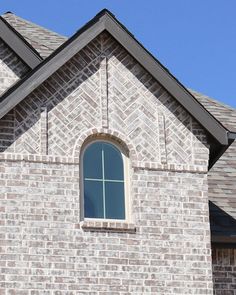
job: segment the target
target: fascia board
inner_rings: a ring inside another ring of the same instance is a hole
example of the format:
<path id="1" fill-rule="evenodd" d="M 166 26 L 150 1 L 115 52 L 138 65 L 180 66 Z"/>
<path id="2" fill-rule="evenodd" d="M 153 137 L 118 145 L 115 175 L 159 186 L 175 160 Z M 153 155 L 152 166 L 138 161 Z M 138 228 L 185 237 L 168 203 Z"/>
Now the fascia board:
<path id="1" fill-rule="evenodd" d="M 120 23 L 109 13 L 106 11 L 99 14 L 91 21 L 80 30 L 63 45 L 43 62 L 27 77 L 23 83 L 19 82 L 13 90 L 10 89 L 10 93 L 6 92 L 6 98 L 3 97 L 2 101 L 0 104 L 0 118 L 8 112 L 31 92 L 48 78 L 52 74 L 102 32 L 105 30 L 109 32 L 135 59 L 162 85 L 188 112 L 222 145 L 228 145 L 228 138 L 227 131 L 193 96 L 157 61 Z"/>
<path id="2" fill-rule="evenodd" d="M 31 48 L 29 44 L 28 46 L 25 41 L 22 40 L 23 36 L 21 39 L 18 35 L 19 34 L 15 32 L 13 28 L 11 28 L 9 24 L 6 24 L 6 21 L 1 18 L 3 17 L 0 17 L 0 36 L 3 41 L 24 61 L 32 70 L 42 62 L 42 58 L 35 52 L 33 48 Z"/>
<path id="3" fill-rule="evenodd" d="M 0 103 L 0 119 L 11 110 L 15 106 L 19 103 L 37 87 L 41 84 L 49 77 L 58 69 L 70 59 L 79 51 L 84 47 L 97 36 L 105 29 L 103 19 L 97 23 L 93 25 L 85 31 L 77 38 L 69 44 L 61 51 L 52 58 L 47 59 L 40 65 L 38 69 L 36 68 L 34 72 L 22 83 L 11 93 L 4 99 Z"/>
<path id="4" fill-rule="evenodd" d="M 127 51 L 150 73 L 172 96 L 198 121 L 217 141 L 223 145 L 227 145 L 228 143 L 227 131 L 184 87 L 146 50 L 145 50 L 143 46 L 117 22 L 112 18 L 108 15 L 106 19 L 106 29 Z"/>

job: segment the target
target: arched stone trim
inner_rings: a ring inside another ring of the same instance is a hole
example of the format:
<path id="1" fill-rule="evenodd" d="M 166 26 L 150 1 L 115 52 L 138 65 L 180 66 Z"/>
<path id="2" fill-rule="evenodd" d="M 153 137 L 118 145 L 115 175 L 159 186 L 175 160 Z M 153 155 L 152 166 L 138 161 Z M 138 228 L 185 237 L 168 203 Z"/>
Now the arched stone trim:
<path id="1" fill-rule="evenodd" d="M 104 139 L 110 139 L 116 142 L 123 147 L 126 152 L 127 152 L 129 157 L 132 164 L 137 163 L 138 158 L 137 155 L 136 150 L 134 146 L 127 137 L 118 131 L 104 128 L 92 128 L 81 134 L 81 135 L 77 140 L 74 147 L 73 152 L 73 157 L 78 158 L 80 157 L 80 153 L 81 149 L 85 142 L 86 142 L 90 139 L 96 139 L 97 137 L 101 138 L 104 137 Z"/>

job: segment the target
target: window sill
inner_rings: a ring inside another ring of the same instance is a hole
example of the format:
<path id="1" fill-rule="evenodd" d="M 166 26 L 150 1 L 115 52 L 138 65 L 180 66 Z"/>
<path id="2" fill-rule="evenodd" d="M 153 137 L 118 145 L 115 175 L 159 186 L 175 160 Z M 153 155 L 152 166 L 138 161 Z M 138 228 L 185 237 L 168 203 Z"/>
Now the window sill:
<path id="1" fill-rule="evenodd" d="M 135 225 L 131 223 L 126 222 L 112 221 L 85 220 L 81 222 L 80 223 L 80 227 L 85 231 L 107 232 L 111 232 L 128 233 L 135 233 L 136 231 Z"/>

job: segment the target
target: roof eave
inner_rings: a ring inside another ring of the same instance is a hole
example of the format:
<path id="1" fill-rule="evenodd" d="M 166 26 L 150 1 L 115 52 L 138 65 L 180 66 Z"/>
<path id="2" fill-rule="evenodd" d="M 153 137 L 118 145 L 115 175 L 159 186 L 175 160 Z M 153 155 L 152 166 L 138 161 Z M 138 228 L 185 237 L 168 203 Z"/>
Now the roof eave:
<path id="1" fill-rule="evenodd" d="M 19 103 L 30 93 L 35 89 L 42 83 L 59 68 L 96 37 L 105 30 L 104 19 L 97 22 L 90 25 L 86 30 L 82 29 L 69 39 L 56 50 L 47 58 L 43 61 L 26 76 L 15 84 L 7 91 L 3 94 L 0 100 L 0 119 Z M 66 49 L 64 53 L 65 47 Z"/>
<path id="2" fill-rule="evenodd" d="M 199 123 L 222 145 L 227 145 L 229 144 L 227 131 L 222 124 L 213 117 L 194 97 L 186 88 L 169 73 L 167 69 L 156 60 L 113 15 L 108 10 L 104 10 L 99 13 L 88 23 L 83 27 L 73 36 L 60 47 L 50 56 L 35 68 L 24 81 L 19 82 L 2 97 L 0 105 L 0 118 L 4 115 L 51 75 L 74 55 L 102 32 L 107 31 L 157 80 Z"/>
<path id="3" fill-rule="evenodd" d="M 129 33 L 125 27 L 116 19 L 108 13 L 105 20 L 105 27 L 108 32 L 134 57 L 173 97 L 178 100 L 181 105 L 221 144 L 224 145 L 228 145 L 227 129 L 208 112 L 195 98 L 163 65 L 153 56 L 135 39 L 133 35 Z"/>
<path id="4" fill-rule="evenodd" d="M 0 37 L 17 55 L 28 65 L 30 69 L 34 69 L 36 66 L 40 64 L 43 59 L 40 56 L 36 51 L 11 25 L 5 20 L 0 16 Z"/>

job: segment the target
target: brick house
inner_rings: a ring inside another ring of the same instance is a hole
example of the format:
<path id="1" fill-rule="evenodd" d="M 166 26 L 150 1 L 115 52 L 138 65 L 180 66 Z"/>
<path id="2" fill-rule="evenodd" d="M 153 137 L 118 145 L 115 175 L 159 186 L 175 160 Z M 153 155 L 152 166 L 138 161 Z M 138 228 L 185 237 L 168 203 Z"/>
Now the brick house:
<path id="1" fill-rule="evenodd" d="M 1 201 L 0 212 L 1 260 L 0 295 L 123 294 L 219 294 L 236 295 L 236 201 L 235 197 L 236 153 L 236 110 L 185 88 L 145 49 L 109 11 L 103 10 L 69 39 L 31 23 L 9 12 L 0 17 L 0 94 L 0 193 Z"/>

